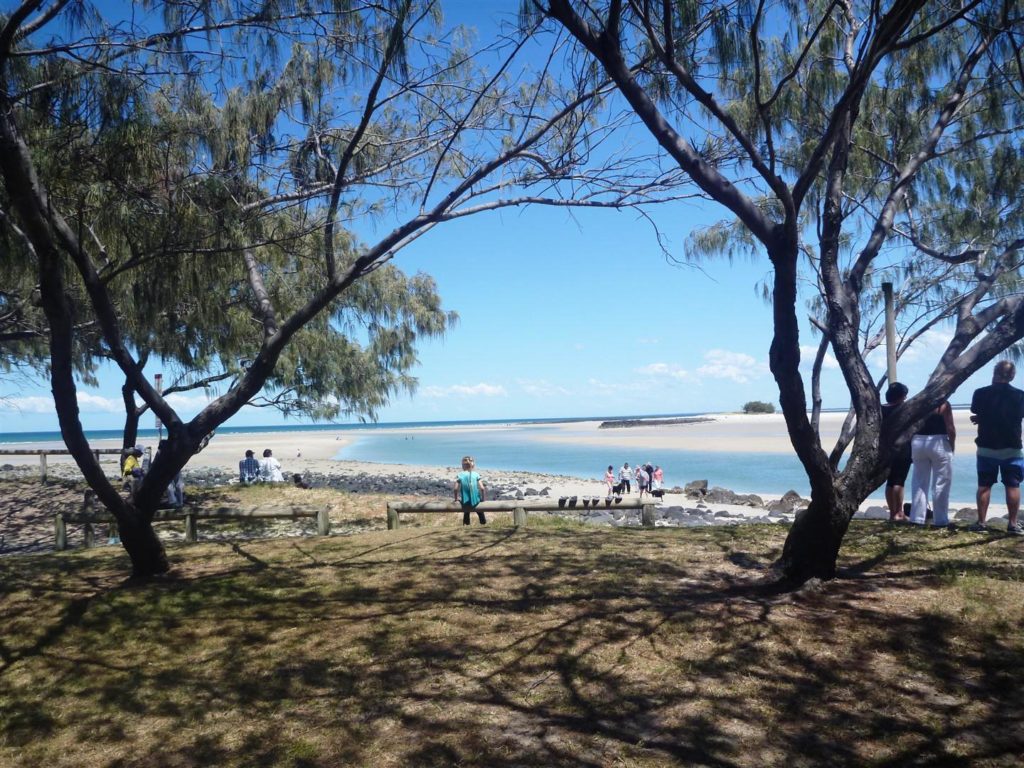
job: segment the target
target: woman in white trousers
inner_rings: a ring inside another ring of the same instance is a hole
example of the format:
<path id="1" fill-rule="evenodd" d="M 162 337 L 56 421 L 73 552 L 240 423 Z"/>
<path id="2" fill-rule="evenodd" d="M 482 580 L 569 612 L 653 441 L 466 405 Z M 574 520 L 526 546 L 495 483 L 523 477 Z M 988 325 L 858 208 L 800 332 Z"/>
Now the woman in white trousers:
<path id="1" fill-rule="evenodd" d="M 913 463 L 911 523 L 918 525 L 925 525 L 930 489 L 932 498 L 933 526 L 945 528 L 949 523 L 948 513 L 952 474 L 952 463 L 955 445 L 956 433 L 951 407 L 948 401 L 944 401 L 937 409 L 926 417 L 919 431 L 912 437 L 911 450 Z"/>

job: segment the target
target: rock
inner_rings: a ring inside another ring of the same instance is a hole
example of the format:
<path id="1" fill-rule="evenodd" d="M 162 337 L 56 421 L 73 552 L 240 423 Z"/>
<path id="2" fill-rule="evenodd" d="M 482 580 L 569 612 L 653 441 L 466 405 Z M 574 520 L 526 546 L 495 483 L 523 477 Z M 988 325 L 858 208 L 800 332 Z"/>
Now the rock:
<path id="1" fill-rule="evenodd" d="M 683 493 L 690 498 L 701 498 L 707 493 L 708 487 L 708 481 L 706 480 L 697 480 L 687 483 L 683 489 Z"/>
<path id="2" fill-rule="evenodd" d="M 613 516 L 607 513 L 600 512 L 596 514 L 592 513 L 583 517 L 583 523 L 591 525 L 609 525 L 617 522 Z"/>
<path id="3" fill-rule="evenodd" d="M 957 521 L 967 521 L 974 522 L 977 518 L 977 509 L 972 507 L 966 507 L 958 510 L 951 518 Z"/>
<path id="4" fill-rule="evenodd" d="M 705 495 L 705 501 L 712 503 L 721 503 L 732 504 L 737 495 L 731 490 L 715 486 L 708 490 Z"/>
<path id="5" fill-rule="evenodd" d="M 778 511 L 786 513 L 792 513 L 799 507 L 806 507 L 809 503 L 803 499 L 794 490 L 788 490 L 781 498 L 776 501 L 771 502 L 767 505 L 768 511 Z"/>
<path id="6" fill-rule="evenodd" d="M 524 492 L 524 497 L 540 496 L 539 491 L 535 488 L 527 487 Z"/>
<path id="7" fill-rule="evenodd" d="M 687 510 L 681 507 L 675 506 L 663 508 L 665 519 L 678 522 L 690 516 Z"/>
<path id="8" fill-rule="evenodd" d="M 860 519 L 875 520 L 889 520 L 889 513 L 888 509 L 880 506 L 872 506 L 861 512 L 859 512 L 854 516 Z"/>

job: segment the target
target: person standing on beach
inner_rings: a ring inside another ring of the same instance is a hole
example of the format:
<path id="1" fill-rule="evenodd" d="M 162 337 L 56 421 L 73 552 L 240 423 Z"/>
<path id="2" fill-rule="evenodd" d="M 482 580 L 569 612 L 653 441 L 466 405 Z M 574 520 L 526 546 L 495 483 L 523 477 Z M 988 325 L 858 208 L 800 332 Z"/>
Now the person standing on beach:
<path id="1" fill-rule="evenodd" d="M 653 490 L 660 490 L 663 486 L 663 471 L 660 465 L 654 467 L 651 480 L 652 485 L 651 486 Z"/>
<path id="2" fill-rule="evenodd" d="M 650 476 L 643 465 L 637 465 L 635 474 L 639 496 L 642 499 L 644 492 L 649 490 Z"/>
<path id="3" fill-rule="evenodd" d="M 470 515 L 472 511 L 476 511 L 481 525 L 486 524 L 486 518 L 484 512 L 476 507 L 482 502 L 486 500 L 486 488 L 479 475 L 475 470 L 475 459 L 471 456 L 463 456 L 461 464 L 463 471 L 459 473 L 453 487 L 456 501 L 461 504 L 463 511 L 463 526 L 470 526 Z"/>
<path id="4" fill-rule="evenodd" d="M 949 525 L 948 510 L 952 476 L 952 463 L 955 446 L 956 432 L 949 401 L 943 401 L 933 412 L 926 417 L 919 430 L 912 438 L 911 449 L 913 466 L 911 524 L 925 526 L 928 502 L 929 488 L 932 492 L 933 527 L 944 528 Z"/>
<path id="5" fill-rule="evenodd" d="M 604 479 L 607 490 L 607 495 L 612 495 L 616 479 L 613 466 L 609 465 L 605 474 Z"/>
<path id="6" fill-rule="evenodd" d="M 625 462 L 619 472 L 619 479 L 625 493 L 631 493 L 631 486 L 632 474 L 628 462 Z"/>
<path id="7" fill-rule="evenodd" d="M 910 440 L 904 446 L 893 454 L 885 487 L 885 495 L 890 515 L 890 522 L 903 522 L 907 520 L 904 510 L 904 490 L 906 481 L 912 462 Z M 883 425 L 893 415 L 906 399 L 909 390 L 903 383 L 893 382 L 888 388 L 885 395 L 886 404 L 882 406 L 882 421 Z"/>
<path id="8" fill-rule="evenodd" d="M 1024 476 L 1024 456 L 1021 423 L 1024 418 L 1024 392 L 1010 385 L 1015 376 L 1015 365 L 1006 359 L 995 366 L 991 385 L 977 390 L 973 393 L 971 408 L 971 421 L 979 427 L 976 440 L 978 485 L 977 494 L 978 520 L 968 529 L 975 532 L 987 532 L 985 525 L 993 485 L 1000 474 L 1004 486 L 1008 517 L 1007 533 L 1011 535 L 1024 535 L 1024 531 L 1018 520 L 1020 501 L 1020 485 Z"/>

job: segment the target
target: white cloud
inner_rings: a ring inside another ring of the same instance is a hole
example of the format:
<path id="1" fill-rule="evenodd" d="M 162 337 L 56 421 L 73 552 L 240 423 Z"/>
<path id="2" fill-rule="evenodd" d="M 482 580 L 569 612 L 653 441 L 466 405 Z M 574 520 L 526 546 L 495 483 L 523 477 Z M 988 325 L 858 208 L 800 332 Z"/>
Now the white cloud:
<path id="1" fill-rule="evenodd" d="M 953 336 L 954 330 L 951 326 L 947 328 L 933 328 L 925 332 L 910 345 L 900 358 L 900 362 L 913 363 L 925 361 L 930 365 L 936 364 L 946 349 Z M 885 349 L 883 344 L 877 350 L 885 360 Z"/>
<path id="2" fill-rule="evenodd" d="M 687 370 L 675 364 L 659 363 L 650 364 L 637 369 L 636 372 L 645 375 L 656 377 L 665 377 L 683 381 L 694 381 L 694 376 Z"/>
<path id="3" fill-rule="evenodd" d="M 204 408 L 218 396 L 214 393 L 196 392 L 194 393 L 172 393 L 165 398 L 169 405 L 177 411 L 190 412 L 194 411 L 197 412 Z"/>
<path id="4" fill-rule="evenodd" d="M 560 396 L 570 396 L 574 394 L 572 391 L 560 385 L 553 384 L 545 380 L 532 381 L 528 380 L 518 380 L 517 383 L 525 394 L 533 396 L 543 397 Z"/>
<path id="5" fill-rule="evenodd" d="M 55 408 L 52 398 L 43 396 L 27 396 L 25 397 L 11 397 L 0 400 L 0 410 L 21 413 L 54 414 Z M 120 401 L 102 397 L 84 392 L 78 392 L 78 402 L 80 411 L 84 413 L 116 413 L 124 411 Z"/>
<path id="6" fill-rule="evenodd" d="M 747 383 L 751 380 L 763 377 L 768 371 L 767 365 L 760 363 L 753 357 L 744 353 L 731 352 L 726 350 L 715 349 L 707 352 L 704 357 L 706 363 L 696 370 L 696 374 L 702 378 L 727 379 L 742 384 Z"/>
<path id="7" fill-rule="evenodd" d="M 813 367 L 813 362 L 817 354 L 818 347 L 809 345 L 800 345 L 801 362 L 801 366 L 809 370 Z M 822 366 L 823 370 L 839 370 L 838 362 L 830 352 L 826 352 Z"/>
<path id="8" fill-rule="evenodd" d="M 484 383 L 473 385 L 452 385 L 447 387 L 431 386 L 425 387 L 419 392 L 422 396 L 430 398 L 442 398 L 454 396 L 470 397 L 481 396 L 488 397 L 507 396 L 507 391 L 503 386 Z"/>
<path id="9" fill-rule="evenodd" d="M 611 394 L 615 395 L 625 393 L 649 392 L 651 388 L 650 384 L 646 382 L 629 382 L 623 383 L 607 382 L 592 378 L 587 380 L 586 385 L 590 393 Z"/>

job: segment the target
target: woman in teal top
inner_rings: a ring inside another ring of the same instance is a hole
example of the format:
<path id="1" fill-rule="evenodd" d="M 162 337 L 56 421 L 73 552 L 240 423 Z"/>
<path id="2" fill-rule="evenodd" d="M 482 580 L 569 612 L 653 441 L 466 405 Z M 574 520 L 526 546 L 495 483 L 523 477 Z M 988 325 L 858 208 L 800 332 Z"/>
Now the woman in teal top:
<path id="1" fill-rule="evenodd" d="M 470 525 L 470 514 L 480 502 L 486 500 L 486 489 L 479 475 L 475 470 L 475 459 L 469 455 L 462 458 L 462 472 L 460 472 L 454 485 L 455 500 L 461 503 L 464 512 L 463 519 L 463 525 Z M 485 514 L 482 510 L 476 509 L 480 524 L 486 524 Z"/>

